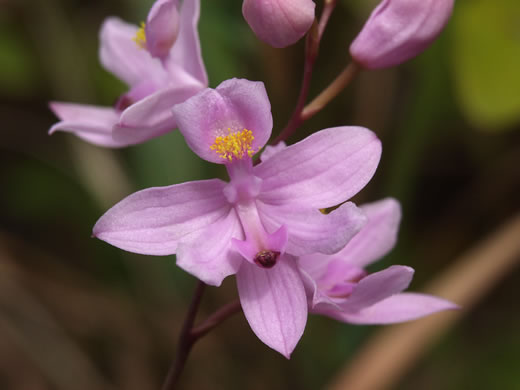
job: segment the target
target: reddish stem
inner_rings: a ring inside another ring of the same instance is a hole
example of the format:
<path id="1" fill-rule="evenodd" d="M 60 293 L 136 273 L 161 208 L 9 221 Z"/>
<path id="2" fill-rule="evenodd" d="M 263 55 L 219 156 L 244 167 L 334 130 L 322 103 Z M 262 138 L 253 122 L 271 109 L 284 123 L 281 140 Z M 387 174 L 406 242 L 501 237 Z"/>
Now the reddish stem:
<path id="1" fill-rule="evenodd" d="M 240 303 L 238 300 L 227 304 L 223 306 L 207 318 L 201 325 L 194 327 L 195 319 L 202 296 L 206 285 L 200 281 L 195 291 L 179 337 L 179 340 L 175 359 L 169 371 L 164 384 L 161 390 L 174 390 L 178 383 L 179 379 L 187 360 L 189 354 L 195 342 L 224 321 L 231 316 L 241 311 Z"/>
<path id="2" fill-rule="evenodd" d="M 303 77 L 297 102 L 292 114 L 286 126 L 281 132 L 271 143 L 273 145 L 285 140 L 291 136 L 304 121 L 301 115 L 307 99 L 315 62 L 317 58 L 321 39 L 330 17 L 336 5 L 337 0 L 326 0 L 324 6 L 319 22 L 314 24 L 306 37 L 305 54 Z"/>

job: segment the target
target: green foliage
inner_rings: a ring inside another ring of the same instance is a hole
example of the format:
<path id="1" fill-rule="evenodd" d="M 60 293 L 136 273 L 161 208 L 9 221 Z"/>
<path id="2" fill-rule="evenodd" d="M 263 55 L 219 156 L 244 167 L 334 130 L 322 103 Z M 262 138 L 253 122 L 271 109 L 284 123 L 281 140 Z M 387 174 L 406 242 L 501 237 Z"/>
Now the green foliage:
<path id="1" fill-rule="evenodd" d="M 37 72 L 35 68 L 34 54 L 30 49 L 27 44 L 19 34 L 13 34 L 14 27 L 7 19 L 0 16 L 0 62 L 1 66 L 0 77 L 0 89 L 5 93 L 12 95 L 19 96 L 28 95 L 33 92 L 37 77 L 36 76 Z"/>
<path id="2" fill-rule="evenodd" d="M 472 123 L 481 129 L 494 130 L 504 129 L 517 122 L 520 118 L 520 3 L 516 0 L 473 0 L 458 2 L 451 21 L 454 32 L 453 53 L 453 62 L 456 88 L 463 112 Z"/>

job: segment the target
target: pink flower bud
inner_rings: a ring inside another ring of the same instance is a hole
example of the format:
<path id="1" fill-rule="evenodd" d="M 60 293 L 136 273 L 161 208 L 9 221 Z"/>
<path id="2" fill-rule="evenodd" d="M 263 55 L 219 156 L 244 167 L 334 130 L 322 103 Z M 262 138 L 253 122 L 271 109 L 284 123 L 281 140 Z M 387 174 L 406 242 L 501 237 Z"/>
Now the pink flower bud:
<path id="1" fill-rule="evenodd" d="M 179 30 L 179 14 L 177 8 L 178 0 L 157 0 L 153 5 L 149 12 L 145 28 L 146 42 L 146 48 L 152 57 L 163 59 L 169 54 L 171 48 L 176 41 Z"/>
<path id="2" fill-rule="evenodd" d="M 353 59 L 362 66 L 369 69 L 385 68 L 399 64 L 417 55 L 428 47 L 439 34 L 447 22 L 451 14 L 454 0 L 383 0 L 374 10 L 361 31 L 350 46 L 350 52 Z"/>
<path id="3" fill-rule="evenodd" d="M 310 28 L 314 20 L 314 13 L 315 5 L 312 0 L 244 0 L 242 10 L 243 15 L 252 29 L 259 38 L 270 45 L 279 48 L 288 46 L 299 40 Z"/>

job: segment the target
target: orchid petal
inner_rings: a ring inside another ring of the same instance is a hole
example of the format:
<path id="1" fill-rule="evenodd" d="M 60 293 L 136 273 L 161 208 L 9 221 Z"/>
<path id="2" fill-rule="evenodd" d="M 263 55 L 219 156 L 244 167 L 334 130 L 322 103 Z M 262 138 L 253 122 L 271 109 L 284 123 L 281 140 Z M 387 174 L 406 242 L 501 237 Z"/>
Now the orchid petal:
<path id="1" fill-rule="evenodd" d="M 264 146 L 271 134 L 272 126 L 272 117 L 270 109 L 270 105 L 264 85 L 260 82 L 254 82 L 243 79 L 233 79 L 222 82 L 216 89 L 206 89 L 184 102 L 173 107 L 173 112 L 179 128 L 190 148 L 198 155 L 205 160 L 216 163 L 223 163 L 227 161 L 210 148 L 214 144 L 217 137 L 227 135 L 231 132 L 241 131 L 245 129 L 249 130 L 253 133 L 254 139 L 251 146 L 253 150 L 257 151 Z"/>
<path id="2" fill-rule="evenodd" d="M 170 87 L 162 89 L 147 97 L 131 105 L 122 113 L 118 124 L 114 127 L 113 136 L 115 140 L 129 144 L 137 144 L 166 133 L 175 129 L 176 125 L 175 120 L 171 112 L 171 107 L 176 104 L 185 100 L 197 93 L 200 87 L 195 85 L 181 87 Z"/>
<path id="3" fill-rule="evenodd" d="M 241 226 L 237 216 L 234 210 L 230 208 L 228 214 L 224 217 L 214 222 L 198 234 L 189 238 L 189 242 L 181 242 L 177 249 L 177 265 L 183 269 L 209 285 L 220 286 L 224 278 L 228 276 L 236 273 L 243 261 L 242 257 L 233 247 L 231 242 L 235 239 L 239 239 L 243 238 L 243 234 Z"/>
<path id="4" fill-rule="evenodd" d="M 260 39 L 274 47 L 280 48 L 288 46 L 299 40 L 310 28 L 314 20 L 315 3 L 311 0 L 244 0 L 242 10 L 243 15 L 251 28 Z"/>
<path id="5" fill-rule="evenodd" d="M 267 231 L 272 232 L 282 224 L 286 224 L 289 232 L 289 238 L 286 249 L 287 253 L 297 256 L 317 252 L 331 254 L 337 252 L 344 247 L 347 243 L 362 227 L 366 221 L 364 214 L 351 202 L 346 203 L 326 216 L 317 209 L 296 208 L 291 205 L 285 206 L 274 206 L 257 201 L 257 206 L 263 223 Z"/>
<path id="6" fill-rule="evenodd" d="M 401 292 L 409 286 L 413 276 L 414 271 L 411 267 L 395 265 L 381 271 L 371 274 L 360 280 L 349 298 L 346 299 L 342 307 L 350 312 L 357 311 L 374 304 L 390 296 Z"/>
<path id="7" fill-rule="evenodd" d="M 381 152 L 381 144 L 373 132 L 361 127 L 337 127 L 323 130 L 313 134 L 303 140 L 280 151 L 266 161 L 254 167 L 254 174 L 263 180 L 261 193 L 259 197 L 264 203 L 275 204 L 290 204 L 294 207 L 301 205 L 306 207 L 323 208 L 334 206 L 344 201 L 352 196 L 365 186 L 373 175 L 378 164 Z"/>
<path id="8" fill-rule="evenodd" d="M 322 307 L 327 310 L 334 311 L 341 311 L 341 308 L 338 303 L 334 302 L 323 290 L 319 288 L 316 282 L 316 279 L 311 276 L 305 269 L 300 267 L 300 273 L 305 289 L 308 299 L 309 307 L 313 313 L 317 311 L 313 310 L 316 307 Z"/>
<path id="9" fill-rule="evenodd" d="M 361 205 L 362 210 L 368 218 L 368 220 L 361 230 L 335 257 L 342 259 L 345 263 L 362 268 L 381 258 L 389 252 L 395 246 L 401 215 L 401 209 L 399 203 L 394 199 L 388 198 L 369 204 Z"/>
<path id="10" fill-rule="evenodd" d="M 294 258 L 286 255 L 281 257 L 275 266 L 270 269 L 265 269 L 247 262 L 243 262 L 237 274 L 237 285 L 243 311 L 253 331 L 259 338 L 264 343 L 288 358 L 292 352 L 303 333 L 307 318 L 307 302 L 304 287 L 298 270 L 296 266 Z"/>
<path id="11" fill-rule="evenodd" d="M 280 141 L 275 145 L 267 145 L 263 151 L 260 157 L 261 161 L 265 161 L 273 156 L 280 151 L 286 148 L 287 146 L 284 141 Z"/>
<path id="12" fill-rule="evenodd" d="M 208 84 L 208 79 L 202 58 L 199 35 L 197 29 L 200 12 L 200 0 L 183 0 L 180 11 L 180 21 L 179 32 L 175 43 L 172 48 L 169 57 L 165 60 L 169 63 L 176 64 L 191 75 L 205 88 Z M 168 64 L 166 68 L 171 68 Z"/>
<path id="13" fill-rule="evenodd" d="M 108 210 L 97 222 L 93 229 L 93 235 L 117 247 L 131 252 L 154 255 L 167 255 L 176 253 L 177 245 L 181 240 L 185 240 L 193 234 L 215 222 L 226 217 L 229 212 L 229 206 L 222 192 L 225 183 L 217 179 L 202 181 L 190 182 L 164 187 L 149 188 L 130 195 Z"/>
<path id="14" fill-rule="evenodd" d="M 331 310 L 320 313 L 325 314 L 340 321 L 357 324 L 389 324 L 403 322 L 413 320 L 438 312 L 446 310 L 455 310 L 461 307 L 449 301 L 429 295 L 416 293 L 401 293 L 396 294 L 363 309 L 357 312 L 344 312 Z"/>
<path id="15" fill-rule="evenodd" d="M 167 57 L 171 48 L 176 41 L 179 30 L 180 17 L 177 8 L 178 4 L 178 0 L 157 0 L 152 6 L 148 15 L 147 22 L 145 28 L 146 44 L 146 48 L 150 54 L 154 57 L 162 59 Z"/>
<path id="16" fill-rule="evenodd" d="M 159 86 L 166 80 L 166 73 L 161 64 L 160 60 L 152 58 L 146 50 L 139 48 L 134 40 L 138 27 L 127 23 L 118 18 L 110 17 L 105 20 L 100 31 L 100 39 L 101 43 L 99 53 L 101 62 L 104 67 L 119 78 L 131 86 L 137 84 L 145 79 L 156 82 Z"/>
<path id="17" fill-rule="evenodd" d="M 113 127 L 120 117 L 113 108 L 88 105 L 57 102 L 50 102 L 49 107 L 61 121 L 53 125 L 49 130 L 49 134 L 53 134 L 56 131 L 64 131 L 72 133 L 81 138 L 87 141 L 101 146 L 110 147 L 119 147 L 126 146 L 126 143 L 117 141 L 112 138 L 112 131 Z"/>

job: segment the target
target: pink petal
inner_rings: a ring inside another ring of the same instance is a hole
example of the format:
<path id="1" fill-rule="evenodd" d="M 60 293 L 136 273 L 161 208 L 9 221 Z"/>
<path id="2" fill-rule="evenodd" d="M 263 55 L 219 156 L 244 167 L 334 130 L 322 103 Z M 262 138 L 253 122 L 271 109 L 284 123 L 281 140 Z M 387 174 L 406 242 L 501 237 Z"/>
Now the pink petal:
<path id="1" fill-rule="evenodd" d="M 93 229 L 93 235 L 117 247 L 131 252 L 154 255 L 167 255 L 176 253 L 178 243 L 189 238 L 200 230 L 228 216 L 229 206 L 222 192 L 225 183 L 216 179 L 203 181 L 189 182 L 171 186 L 151 188 L 139 191 L 125 198 L 106 212 L 97 222 Z"/>
<path id="2" fill-rule="evenodd" d="M 366 204 L 361 206 L 362 210 L 368 218 L 368 222 L 363 227 L 359 233 L 339 252 L 334 256 L 351 265 L 362 268 L 386 255 L 395 246 L 401 215 L 401 210 L 400 205 L 395 199 L 387 198 L 374 203 Z"/>
<path id="3" fill-rule="evenodd" d="M 412 279 L 414 271 L 411 267 L 395 265 L 386 269 L 369 275 L 361 280 L 357 285 L 349 298 L 347 298 L 342 307 L 350 312 L 357 311 L 374 304 L 390 296 L 401 292 L 408 287 Z"/>
<path id="4" fill-rule="evenodd" d="M 423 0 L 419 1 L 401 0 L 383 0 L 374 10 L 365 24 L 362 30 L 350 46 L 350 53 L 357 62 L 366 68 L 372 69 L 388 67 L 401 63 L 417 55 L 428 47 L 440 33 L 449 19 L 453 6 L 454 0 Z"/>
<path id="5" fill-rule="evenodd" d="M 362 227 L 366 221 L 364 214 L 351 202 L 346 203 L 326 216 L 317 209 L 295 208 L 290 204 L 286 206 L 273 206 L 258 201 L 257 206 L 263 223 L 267 231 L 272 232 L 284 223 L 287 227 L 289 235 L 286 252 L 296 256 L 317 252 L 331 254 L 337 252 L 345 246 L 348 242 Z"/>
<path id="6" fill-rule="evenodd" d="M 261 155 L 261 161 L 265 161 L 270 158 L 276 154 L 280 151 L 286 148 L 287 146 L 284 141 L 280 141 L 280 142 L 273 146 L 269 145 L 266 146 L 263 151 Z"/>
<path id="7" fill-rule="evenodd" d="M 116 140 L 126 144 L 135 144 L 140 143 L 168 132 L 174 130 L 176 126 L 175 120 L 171 112 L 172 106 L 187 99 L 197 93 L 201 88 L 196 85 L 188 85 L 183 87 L 169 87 L 162 89 L 151 95 L 131 105 L 122 113 L 118 124 L 114 127 L 113 136 Z"/>
<path id="8" fill-rule="evenodd" d="M 215 89 L 206 89 L 184 102 L 173 107 L 173 112 L 180 131 L 184 136 L 189 147 L 198 155 L 205 160 L 216 163 L 222 163 L 226 162 L 215 151 L 210 149 L 217 137 L 227 135 L 230 129 L 233 132 L 247 129 L 253 132 L 254 139 L 251 147 L 256 151 L 263 147 L 271 135 L 272 125 L 272 117 L 270 109 L 270 105 L 264 85 L 260 82 L 253 82 L 243 79 L 232 79 L 223 82 Z"/>
<path id="9" fill-rule="evenodd" d="M 63 131 L 70 132 L 87 141 L 100 146 L 111 147 L 119 147 L 126 146 L 126 143 L 117 141 L 112 138 L 112 131 L 113 127 L 119 118 L 118 114 L 113 108 L 87 105 L 56 102 L 50 102 L 49 107 L 61 121 L 53 125 L 49 130 L 49 134 L 53 134 L 56 131 Z"/>
<path id="10" fill-rule="evenodd" d="M 261 193 L 259 197 L 264 203 L 275 204 L 290 204 L 294 207 L 301 205 L 306 207 L 323 208 L 334 206 L 348 199 L 365 186 L 373 175 L 380 159 L 381 149 L 381 144 L 373 132 L 361 127 L 338 127 L 322 130 L 313 134 L 303 140 L 280 151 L 266 161 L 254 167 L 254 173 L 263 180 Z"/>
<path id="11" fill-rule="evenodd" d="M 177 249 L 177 265 L 183 269 L 209 285 L 220 286 L 224 278 L 228 276 L 236 273 L 241 264 L 244 260 L 240 254 L 233 249 L 232 242 L 233 239 L 243 239 L 243 234 L 242 229 L 239 221 L 234 209 L 229 209 L 227 216 L 216 221 L 198 233 L 197 236 L 190 237 L 189 242 L 181 242 Z"/>
<path id="12" fill-rule="evenodd" d="M 194 79 L 198 81 L 202 87 L 207 87 L 208 83 L 208 79 L 202 58 L 200 43 L 197 27 L 200 13 L 200 0 L 183 0 L 180 11 L 180 25 L 177 39 L 171 50 L 170 55 L 166 61 L 177 65 L 191 75 Z M 172 67 L 166 65 L 167 69 Z"/>
<path id="13" fill-rule="evenodd" d="M 294 43 L 300 39 L 310 28 L 314 20 L 315 3 L 311 0 L 244 0 L 242 10 L 243 15 L 254 32 L 260 39 L 274 47 L 285 47 Z"/>
<path id="14" fill-rule="evenodd" d="M 308 299 L 308 304 L 311 311 L 320 314 L 324 311 L 333 311 L 331 312 L 341 311 L 339 304 L 334 301 L 321 289 L 317 286 L 316 279 L 311 276 L 304 268 L 300 267 L 299 269 Z M 315 310 L 316 307 L 320 308 L 320 310 Z"/>
<path id="15" fill-rule="evenodd" d="M 237 285 L 243 311 L 253 331 L 259 338 L 264 343 L 288 358 L 292 352 L 303 333 L 307 318 L 307 301 L 301 277 L 292 257 L 285 255 L 280 258 L 278 262 L 273 268 L 265 269 L 244 261 L 237 274 Z"/>
<path id="16" fill-rule="evenodd" d="M 429 295 L 416 293 L 401 293 L 396 294 L 363 309 L 357 312 L 350 312 L 330 311 L 326 313 L 322 313 L 344 322 L 358 324 L 390 324 L 413 320 L 441 311 L 459 309 L 459 306 L 449 301 Z"/>
<path id="17" fill-rule="evenodd" d="M 146 48 L 150 54 L 154 57 L 162 59 L 167 57 L 171 48 L 176 41 L 179 30 L 180 17 L 177 8 L 178 0 L 157 0 L 152 6 L 148 15 L 147 22 L 145 27 L 146 43 Z"/>
<path id="18" fill-rule="evenodd" d="M 136 26 L 126 23 L 118 18 L 112 17 L 105 20 L 100 32 L 100 48 L 99 53 L 101 62 L 104 67 L 119 78 L 131 86 L 135 85 L 144 80 L 152 80 L 158 85 L 162 85 L 167 78 L 166 73 L 161 64 L 160 60 L 152 58 L 148 52 L 144 49 L 139 48 L 133 39 L 138 29 Z"/>

